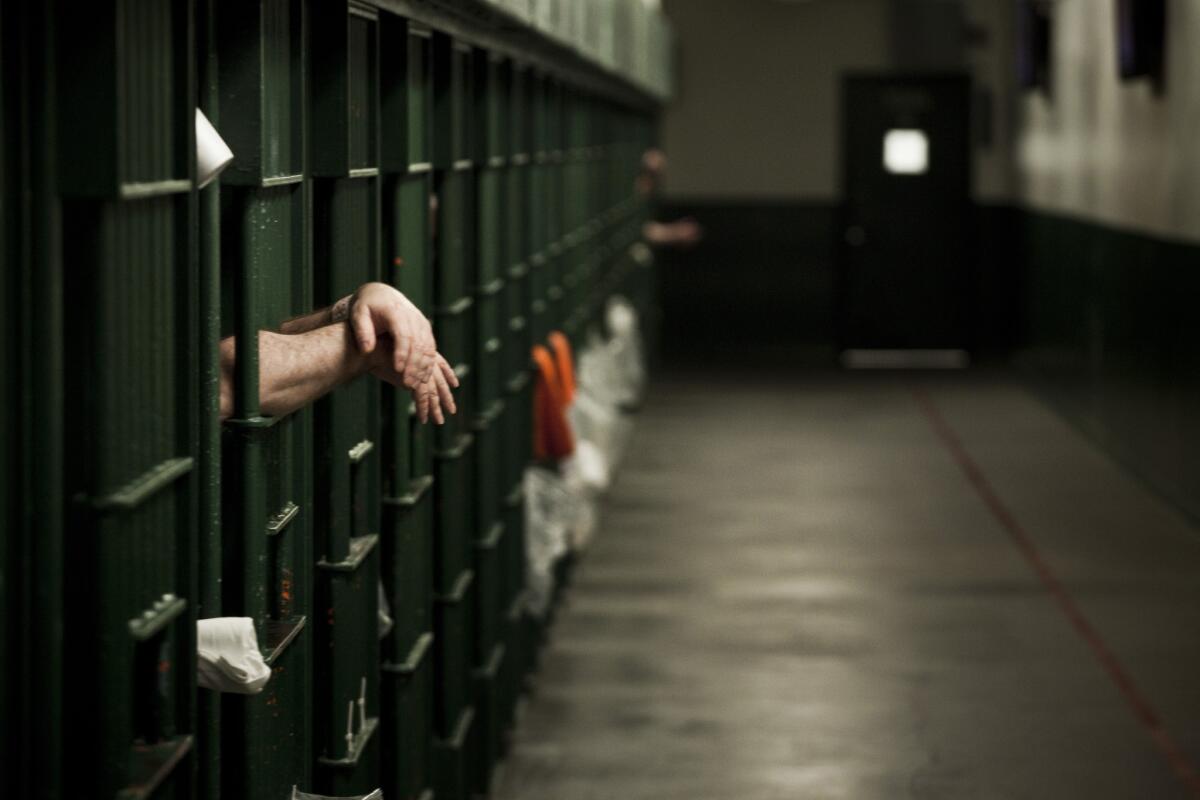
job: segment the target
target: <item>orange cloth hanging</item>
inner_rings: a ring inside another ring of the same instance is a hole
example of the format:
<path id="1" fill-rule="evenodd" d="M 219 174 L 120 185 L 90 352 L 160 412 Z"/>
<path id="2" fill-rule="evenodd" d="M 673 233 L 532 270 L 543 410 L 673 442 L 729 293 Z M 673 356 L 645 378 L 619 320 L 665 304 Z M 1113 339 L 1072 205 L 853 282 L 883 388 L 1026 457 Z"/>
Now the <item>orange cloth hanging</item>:
<path id="1" fill-rule="evenodd" d="M 569 456 L 574 452 L 574 439 L 565 413 L 567 404 L 564 400 L 565 392 L 554 357 L 546 346 L 534 345 L 532 356 L 538 371 L 534 401 L 534 456 L 539 460 L 560 460 Z"/>
<path id="2" fill-rule="evenodd" d="M 573 361 L 573 353 L 568 337 L 560 331 L 554 331 L 549 334 L 548 339 L 555 357 L 559 380 L 563 388 L 563 396 L 564 406 L 568 406 L 573 402 L 576 392 L 576 382 Z"/>

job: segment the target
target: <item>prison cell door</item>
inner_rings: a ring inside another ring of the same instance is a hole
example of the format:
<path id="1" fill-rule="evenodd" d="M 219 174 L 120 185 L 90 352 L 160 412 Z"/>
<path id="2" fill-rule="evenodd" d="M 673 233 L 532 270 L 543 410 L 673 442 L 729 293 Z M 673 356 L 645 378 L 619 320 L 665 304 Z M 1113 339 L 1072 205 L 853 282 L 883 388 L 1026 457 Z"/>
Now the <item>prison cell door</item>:
<path id="1" fill-rule="evenodd" d="M 957 350 L 967 346 L 967 307 L 970 246 L 969 215 L 970 160 L 968 115 L 969 87 L 967 78 L 957 75 L 897 77 L 855 75 L 844 78 L 842 115 L 843 199 L 842 223 L 837 230 L 839 254 L 839 338 L 844 358 L 859 350 Z"/>

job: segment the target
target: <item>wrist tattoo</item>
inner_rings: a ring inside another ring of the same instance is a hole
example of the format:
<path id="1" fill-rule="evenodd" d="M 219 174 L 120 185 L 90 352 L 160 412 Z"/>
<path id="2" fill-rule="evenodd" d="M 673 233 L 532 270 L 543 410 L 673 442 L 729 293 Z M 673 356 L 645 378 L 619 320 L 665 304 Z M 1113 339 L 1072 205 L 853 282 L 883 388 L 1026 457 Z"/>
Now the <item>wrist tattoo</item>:
<path id="1" fill-rule="evenodd" d="M 347 295 L 336 302 L 331 309 L 331 322 L 336 323 L 343 322 L 348 319 L 351 305 L 353 299 L 353 295 Z"/>

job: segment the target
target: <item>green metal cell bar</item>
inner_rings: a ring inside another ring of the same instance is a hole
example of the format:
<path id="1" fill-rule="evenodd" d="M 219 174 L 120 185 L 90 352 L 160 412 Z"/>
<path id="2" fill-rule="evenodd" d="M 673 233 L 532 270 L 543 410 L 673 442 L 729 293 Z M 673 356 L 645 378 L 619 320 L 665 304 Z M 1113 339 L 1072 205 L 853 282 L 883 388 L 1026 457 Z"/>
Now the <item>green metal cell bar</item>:
<path id="1" fill-rule="evenodd" d="M 427 427 L 419 426 L 408 394 L 385 386 L 384 451 L 383 585 L 395 624 L 382 640 L 382 734 L 381 784 L 387 796 L 416 798 L 432 790 L 433 682 L 433 622 L 432 593 L 434 480 Z M 387 183 L 384 234 L 386 244 L 382 266 L 384 276 L 432 319 L 433 311 L 432 250 L 430 223 L 431 176 L 427 151 L 432 100 L 429 36 L 385 15 L 381 32 L 383 38 L 381 74 L 384 114 L 382 137 L 384 163 L 399 172 Z"/>
<path id="2" fill-rule="evenodd" d="M 544 121 L 545 129 L 545 183 L 544 187 L 546 220 L 545 239 L 545 274 L 544 279 L 548 329 L 554 330 L 562 327 L 565 306 L 563 282 L 564 257 L 563 234 L 563 208 L 565 201 L 563 178 L 564 155 L 562 137 L 562 85 L 552 77 L 544 83 L 545 101 Z"/>
<path id="3" fill-rule="evenodd" d="M 417 798 L 431 792 L 434 679 L 433 649 L 434 475 L 428 427 L 419 425 L 407 393 L 384 386 L 383 586 L 395 624 L 382 638 L 382 752 L 381 783 L 386 796 Z M 432 139 L 432 102 L 431 39 L 429 33 L 385 14 L 381 30 L 381 84 L 384 123 L 381 129 L 384 166 L 395 173 L 385 185 L 383 276 L 432 319 L 434 315 L 433 250 L 430 207 L 433 186 L 428 147 Z"/>
<path id="4" fill-rule="evenodd" d="M 380 390 L 374 382 L 355 381 L 316 403 L 316 502 L 318 571 L 317 604 L 328 613 L 318 616 L 316 674 L 317 788 L 332 794 L 364 793 L 378 786 L 382 736 L 376 734 L 381 713 L 377 606 L 380 570 L 381 492 Z M 353 2 L 318 4 L 311 8 L 311 56 L 314 67 L 309 125 L 313 173 L 325 177 L 314 180 L 314 282 L 318 304 L 326 305 L 380 276 L 380 138 L 379 21 L 376 9 Z"/>
<path id="5" fill-rule="evenodd" d="M 486 795 L 500 747 L 500 701 L 505 693 L 499 679 L 504 649 L 499 640 L 499 619 L 502 611 L 505 579 L 502 555 L 504 531 L 500 493 L 504 472 L 502 416 L 504 412 L 502 343 L 506 325 L 503 310 L 504 295 L 502 193 L 505 162 L 498 154 L 505 135 L 499 62 L 479 53 L 475 62 L 474 106 L 475 113 L 476 159 L 482 158 L 480 169 L 476 170 L 475 245 L 469 268 L 474 297 L 475 329 L 473 352 L 475 394 L 473 424 L 475 446 L 472 502 L 474 513 L 470 559 L 474 576 L 474 622 L 470 645 L 470 683 L 475 714 L 475 752 L 469 780 L 475 792 Z"/>
<path id="6" fill-rule="evenodd" d="M 406 124 L 408 159 L 410 173 L 417 168 L 427 168 L 432 165 L 433 157 L 432 147 L 434 119 L 433 55 L 433 36 L 430 30 L 409 23 L 406 62 L 407 119 Z"/>
<path id="7" fill-rule="evenodd" d="M 63 533 L 64 401 L 63 282 L 55 157 L 58 143 L 52 88 L 55 84 L 53 3 L 13 2 L 0 7 L 1 92 L 3 103 L 0 150 L 0 250 L 5 268 L 0 284 L 9 325 L 2 358 L 8 379 L 4 393 L 3 480 L 0 502 L 6 533 L 0 546 L 0 598 L 5 604 L 0 629 L 3 687 L 0 691 L 0 740 L 5 748 L 9 793 L 60 795 L 64 784 L 63 741 L 63 640 L 64 620 Z"/>
<path id="8" fill-rule="evenodd" d="M 197 619 L 222 615 L 221 590 L 222 581 L 221 430 L 219 423 L 219 392 L 200 390 L 198 394 L 199 425 L 197 586 L 195 612 Z M 201 190 L 198 200 L 198 265 L 197 274 L 198 336 L 198 373 L 201 387 L 219 386 L 218 344 L 220 337 L 220 266 L 221 256 L 219 183 Z M 221 699 L 212 692 L 197 692 L 197 763 L 195 797 L 205 800 L 217 800 L 221 795 Z M 215 0 L 197 3 L 196 31 L 197 105 L 214 125 L 220 127 L 220 118 L 217 21 Z"/>
<path id="9" fill-rule="evenodd" d="M 532 444 L 532 404 L 526 388 L 532 385 L 530 378 L 535 296 L 531 274 L 537 247 L 535 243 L 533 156 L 536 125 L 534 110 L 533 71 L 524 63 L 514 62 L 507 74 L 509 113 L 508 127 L 510 148 L 505 245 L 507 278 L 505 312 L 508 322 L 505 368 L 505 412 L 502 420 L 504 459 L 501 484 L 507 501 L 520 496 L 519 490 L 527 460 L 524 456 Z M 515 707 L 518 691 L 532 658 L 521 609 L 523 603 L 525 551 L 523 502 L 505 503 L 504 516 L 508 554 L 508 584 L 512 598 L 506 608 L 509 682 L 509 719 Z"/>
<path id="10" fill-rule="evenodd" d="M 470 282 L 475 299 L 475 336 L 472 346 L 473 351 L 476 422 L 477 430 L 480 416 L 502 395 L 504 331 L 507 326 L 503 308 L 505 281 L 503 236 L 505 232 L 503 195 L 507 160 L 500 155 L 507 134 L 501 83 L 501 63 L 481 52 L 476 59 L 475 99 L 476 119 L 480 126 L 477 131 L 478 151 L 486 162 L 477 172 L 473 269 Z M 485 519 L 491 512 L 485 511 L 480 516 Z"/>
<path id="11" fill-rule="evenodd" d="M 542 341 L 550 330 L 548 289 L 550 284 L 548 260 L 549 238 L 548 218 L 549 192 L 549 178 L 547 128 L 546 120 L 547 108 L 544 76 L 532 74 L 529 86 L 531 133 L 530 141 L 531 155 L 525 212 L 528 230 L 531 307 L 531 322 L 534 341 Z"/>
<path id="12" fill-rule="evenodd" d="M 434 781 L 435 795 L 440 798 L 468 798 L 475 759 L 477 755 L 476 713 L 472 703 L 470 657 L 474 580 L 473 574 L 467 569 L 448 591 L 435 599 L 435 667 L 437 676 L 435 695 Z"/>
<path id="13" fill-rule="evenodd" d="M 14 391 L 7 389 L 0 394 L 0 480 L 0 518 L 9 534 L 0 543 L 0 603 L 4 603 L 4 612 L 0 616 L 0 688 L 0 745 L 9 753 L 20 747 L 18 736 L 25 718 L 18 693 L 11 687 L 26 674 L 24 650 L 16 646 L 18 631 L 28 624 L 24 616 L 24 587 L 18 583 L 20 550 L 29 538 L 17 503 L 10 489 L 19 474 L 23 454 L 14 433 L 23 429 L 20 399 Z M 0 281 L 0 307 L 9 319 L 19 320 L 20 273 L 14 266 L 20 262 L 21 237 L 16 209 L 20 206 L 14 171 L 19 167 L 14 152 L 20 134 L 7 130 L 13 119 L 6 111 L 14 103 L 17 81 L 16 70 L 7 69 L 8 45 L 3 36 L 12 24 L 0 10 L 0 84 L 8 91 L 0 90 L 0 256 L 4 277 Z M 0 367 L 6 375 L 16 373 L 23 335 L 8 336 L 0 349 Z M 10 779 L 20 792 L 27 787 L 23 768 L 12 770 Z"/>

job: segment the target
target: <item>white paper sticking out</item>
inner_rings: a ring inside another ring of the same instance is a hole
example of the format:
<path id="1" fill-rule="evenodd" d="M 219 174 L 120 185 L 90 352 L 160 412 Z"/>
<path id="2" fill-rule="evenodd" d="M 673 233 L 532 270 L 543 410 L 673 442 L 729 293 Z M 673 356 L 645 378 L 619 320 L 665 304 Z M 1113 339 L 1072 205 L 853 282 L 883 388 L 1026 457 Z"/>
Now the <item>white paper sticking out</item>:
<path id="1" fill-rule="evenodd" d="M 196 127 L 197 169 L 197 188 L 203 188 L 213 181 L 233 160 L 234 156 L 231 150 L 205 115 L 197 107 L 195 123 Z"/>
<path id="2" fill-rule="evenodd" d="M 215 691 L 245 694 L 258 694 L 271 677 L 271 669 L 265 662 L 259 648 L 253 620 L 245 617 L 229 617 L 197 620 L 198 685 Z"/>
<path id="3" fill-rule="evenodd" d="M 293 787 L 292 800 L 383 800 L 383 794 L 380 788 L 366 795 L 358 795 L 346 797 L 334 797 L 307 793 L 299 791 L 296 787 Z"/>

